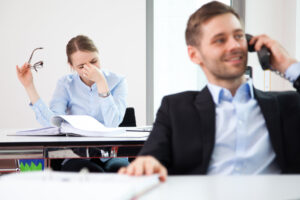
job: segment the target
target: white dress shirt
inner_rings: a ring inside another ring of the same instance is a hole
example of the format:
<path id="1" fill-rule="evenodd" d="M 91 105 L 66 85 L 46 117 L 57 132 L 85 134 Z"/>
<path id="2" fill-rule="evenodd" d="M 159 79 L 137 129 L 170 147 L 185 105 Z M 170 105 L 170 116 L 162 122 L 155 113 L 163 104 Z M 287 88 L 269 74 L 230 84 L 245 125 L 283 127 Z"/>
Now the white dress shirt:
<path id="1" fill-rule="evenodd" d="M 215 144 L 208 170 L 208 174 L 236 175 L 249 174 L 273 174 L 280 173 L 279 168 L 274 161 L 275 157 L 275 154 L 271 145 L 269 135 L 263 115 L 257 101 L 254 97 L 252 82 L 251 79 L 239 87 L 234 97 L 232 97 L 231 92 L 228 90 L 212 84 L 208 84 L 208 88 L 213 97 L 214 102 L 216 106 L 216 131 Z"/>

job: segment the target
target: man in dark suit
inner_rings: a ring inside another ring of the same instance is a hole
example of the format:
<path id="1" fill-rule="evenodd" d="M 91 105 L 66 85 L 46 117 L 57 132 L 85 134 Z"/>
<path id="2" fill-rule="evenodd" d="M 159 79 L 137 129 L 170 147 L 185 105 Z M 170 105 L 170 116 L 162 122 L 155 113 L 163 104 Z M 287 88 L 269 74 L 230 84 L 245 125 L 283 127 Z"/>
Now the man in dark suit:
<path id="1" fill-rule="evenodd" d="M 244 31 L 242 28 L 238 14 L 231 8 L 219 2 L 212 2 L 203 6 L 192 15 L 188 22 L 186 32 L 186 40 L 190 59 L 201 67 L 207 77 L 208 85 L 201 92 L 185 92 L 164 97 L 157 114 L 153 129 L 138 158 L 127 167 L 120 169 L 119 173 L 137 175 L 159 173 L 162 181 L 166 179 L 167 174 L 222 174 L 226 175 L 237 174 L 263 174 L 300 173 L 300 95 L 296 92 L 264 92 L 254 88 L 251 79 L 247 80 L 244 76 L 247 64 L 247 44 Z M 278 42 L 265 35 L 252 37 L 250 44 L 255 44 L 255 50 L 260 50 L 262 46 L 266 46 L 272 53 L 271 64 L 273 68 L 286 76 L 299 89 L 300 64 L 295 59 L 291 58 Z"/>

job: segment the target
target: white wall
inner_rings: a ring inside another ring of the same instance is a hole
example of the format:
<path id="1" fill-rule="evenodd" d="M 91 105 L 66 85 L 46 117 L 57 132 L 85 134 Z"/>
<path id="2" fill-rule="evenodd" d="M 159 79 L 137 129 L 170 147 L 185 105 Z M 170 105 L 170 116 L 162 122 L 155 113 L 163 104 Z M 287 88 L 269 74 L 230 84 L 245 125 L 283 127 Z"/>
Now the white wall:
<path id="1" fill-rule="evenodd" d="M 296 56 L 300 61 L 300 1 L 298 0 L 297 3 L 296 10 L 299 12 L 296 12 Z"/>
<path id="2" fill-rule="evenodd" d="M 274 39 L 279 41 L 284 47 L 292 56 L 296 56 L 296 42 L 298 39 L 298 44 L 299 44 L 299 30 L 296 35 L 297 19 L 296 21 L 297 11 L 299 16 L 300 11 L 299 6 L 299 1 L 295 0 L 252 0 L 250 1 L 246 1 L 246 28 L 245 26 L 246 32 L 250 33 L 254 35 L 259 34 L 266 34 Z M 258 62 L 256 54 L 254 54 L 249 57 L 248 65 L 252 66 L 254 70 L 253 77 L 254 81 L 254 85 L 258 88 L 264 90 L 292 90 L 293 88 L 291 83 L 272 72 L 267 71 L 263 72 Z M 300 60 L 299 53 L 298 54 L 296 59 Z M 298 16 L 298 24 L 300 20 Z M 298 52 L 299 52 L 299 45 L 298 45 Z M 296 8 L 298 3 L 298 9 Z"/>
<path id="3" fill-rule="evenodd" d="M 127 77 L 129 89 L 128 106 L 135 107 L 137 120 L 138 124 L 143 125 L 146 120 L 146 80 L 146 60 L 145 44 L 146 16 L 146 0 L 87 0 L 83 1 L 79 0 L 28 0 L 24 1 L 20 0 L 0 0 L 0 42 L 1 46 L 0 50 L 1 62 L 1 79 L 0 90 L 2 91 L 0 109 L 0 128 L 17 128 L 34 127 L 39 126 L 35 119 L 34 113 L 28 105 L 29 100 L 23 88 L 17 79 L 15 71 L 15 66 L 20 65 L 27 61 L 33 48 L 41 46 L 45 49 L 40 51 L 33 57 L 36 62 L 38 58 L 44 60 L 44 68 L 37 73 L 33 72 L 34 76 L 34 80 L 41 97 L 48 103 L 50 100 L 58 78 L 70 72 L 65 52 L 65 47 L 70 38 L 80 34 L 88 35 L 95 43 L 99 50 L 102 67 L 106 68 L 116 73 L 124 75 Z"/>
<path id="4" fill-rule="evenodd" d="M 185 31 L 187 22 L 191 14 L 194 12 L 204 4 L 209 2 L 211 0 L 190 0 L 186 1 L 178 0 L 154 0 L 154 104 L 153 108 L 154 118 L 161 103 L 161 99 L 166 95 L 188 90 L 201 90 L 206 85 L 207 81 L 205 76 L 201 69 L 198 65 L 192 63 L 189 58 L 187 52 L 187 47 L 185 41 Z M 230 0 L 223 0 L 220 2 L 230 4 Z"/>

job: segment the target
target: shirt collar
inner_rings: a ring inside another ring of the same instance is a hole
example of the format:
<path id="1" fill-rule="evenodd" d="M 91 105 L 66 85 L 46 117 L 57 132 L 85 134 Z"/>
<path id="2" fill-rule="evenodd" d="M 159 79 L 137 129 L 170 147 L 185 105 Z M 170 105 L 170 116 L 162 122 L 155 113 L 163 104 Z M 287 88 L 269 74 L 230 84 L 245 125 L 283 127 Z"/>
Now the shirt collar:
<path id="1" fill-rule="evenodd" d="M 90 87 L 83 82 L 80 77 L 79 74 L 76 73 L 75 78 L 76 76 L 75 80 L 76 78 L 78 83 L 79 83 L 80 87 L 81 87 L 85 90 L 90 91 L 97 90 L 96 83 L 92 84 L 91 87 Z"/>
<path id="2" fill-rule="evenodd" d="M 232 97 L 231 93 L 228 89 L 209 83 L 207 85 L 210 92 L 213 98 L 214 103 L 217 105 L 221 103 L 223 101 L 227 101 L 231 102 L 233 101 L 242 102 L 246 102 L 249 100 L 254 98 L 253 87 L 252 79 L 248 79 L 246 82 L 239 86 L 236 93 L 234 97 Z"/>

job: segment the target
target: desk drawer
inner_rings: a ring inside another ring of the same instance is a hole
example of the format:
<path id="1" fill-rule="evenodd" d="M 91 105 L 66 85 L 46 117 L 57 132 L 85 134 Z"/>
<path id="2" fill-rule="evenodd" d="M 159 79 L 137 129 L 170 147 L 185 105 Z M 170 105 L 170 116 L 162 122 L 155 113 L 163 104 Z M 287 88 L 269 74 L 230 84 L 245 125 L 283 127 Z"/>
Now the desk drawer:
<path id="1" fill-rule="evenodd" d="M 35 148 L 37 147 L 32 148 L 28 148 L 12 147 L 1 147 L 0 150 L 0 161 L 3 159 L 31 159 L 38 158 L 42 159 L 44 154 L 44 152 L 43 148 Z"/>
<path id="2" fill-rule="evenodd" d="M 19 167 L 18 162 L 17 160 L 13 160 L 10 159 L 6 160 L 0 160 L 0 174 L 5 173 L 16 172 L 20 171 Z"/>

